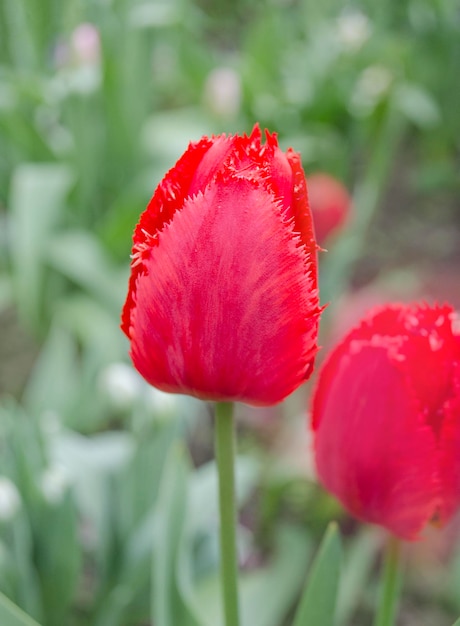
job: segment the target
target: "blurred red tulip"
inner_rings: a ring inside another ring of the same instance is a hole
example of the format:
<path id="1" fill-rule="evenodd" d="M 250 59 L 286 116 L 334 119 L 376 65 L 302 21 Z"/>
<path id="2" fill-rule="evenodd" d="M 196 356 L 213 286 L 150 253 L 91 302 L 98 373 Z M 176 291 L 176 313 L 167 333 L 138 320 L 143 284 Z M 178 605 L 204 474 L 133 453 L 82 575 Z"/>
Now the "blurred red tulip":
<path id="1" fill-rule="evenodd" d="M 135 230 L 129 291 L 122 315 L 122 328 L 130 340 L 132 362 L 149 383 L 165 391 L 184 393 L 211 400 L 237 400 L 256 405 L 270 405 L 282 400 L 308 378 L 313 368 L 320 311 L 318 298 L 316 245 L 300 156 L 290 149 L 284 154 L 278 147 L 276 136 L 266 132 L 266 143 L 262 146 L 260 128 L 256 125 L 251 135 L 206 137 L 192 144 L 160 183 Z"/>
<path id="2" fill-rule="evenodd" d="M 450 306 L 405 305 L 395 304 L 376 309 L 364 318 L 329 355 L 320 371 L 313 399 L 312 413 L 317 470 L 322 483 L 358 518 L 384 526 L 396 535 L 409 540 L 416 539 L 423 528 L 430 520 L 445 524 L 460 504 L 460 331 L 458 320 Z"/>
<path id="3" fill-rule="evenodd" d="M 313 217 L 316 237 L 317 241 L 321 245 L 333 234 L 341 228 L 349 216 L 351 203 L 351 198 L 345 186 L 340 182 L 328 174 L 324 173 L 315 173 L 308 176 L 308 191 L 309 201 Z"/>

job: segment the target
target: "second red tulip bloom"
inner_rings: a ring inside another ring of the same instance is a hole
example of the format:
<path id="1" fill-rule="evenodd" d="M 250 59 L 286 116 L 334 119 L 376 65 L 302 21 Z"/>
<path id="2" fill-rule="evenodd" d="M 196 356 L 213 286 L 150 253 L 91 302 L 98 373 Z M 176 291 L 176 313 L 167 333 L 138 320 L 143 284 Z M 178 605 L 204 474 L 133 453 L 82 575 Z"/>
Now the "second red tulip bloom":
<path id="1" fill-rule="evenodd" d="M 364 318 L 329 355 L 320 372 L 313 403 L 313 423 L 318 473 L 325 487 L 335 494 L 352 513 L 363 520 L 379 524 L 405 539 L 415 539 L 429 521 L 446 522 L 460 505 L 460 329 L 452 308 L 448 306 L 430 308 L 426 305 L 390 305 L 373 312 Z"/>

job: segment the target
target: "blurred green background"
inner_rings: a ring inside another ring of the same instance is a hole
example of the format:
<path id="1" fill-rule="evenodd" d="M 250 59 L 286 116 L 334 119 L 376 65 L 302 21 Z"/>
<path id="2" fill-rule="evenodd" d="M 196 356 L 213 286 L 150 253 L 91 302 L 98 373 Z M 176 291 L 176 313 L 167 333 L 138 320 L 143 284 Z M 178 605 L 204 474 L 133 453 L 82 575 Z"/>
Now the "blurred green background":
<path id="1" fill-rule="evenodd" d="M 353 214 L 346 227 L 329 240 L 320 258 L 322 302 L 330 302 L 322 327 L 324 349 L 370 305 L 389 298 L 412 297 L 448 300 L 460 308 L 460 157 L 460 6 L 458 0 L 341 1 L 337 0 L 200 0 L 0 0 L 0 591 L 44 626 L 218 626 L 216 485 L 212 457 L 212 420 L 210 407 L 188 398 L 167 396 L 147 387 L 129 365 L 128 345 L 117 324 L 127 285 L 132 230 L 156 185 L 189 144 L 204 134 L 250 131 L 255 121 L 278 133 L 281 145 L 301 151 L 306 174 L 325 170 L 344 182 L 353 195 Z M 337 626 L 369 624 L 375 597 L 374 562 L 382 540 L 378 529 L 361 529 L 313 481 L 306 423 L 308 389 L 301 390 L 280 407 L 268 410 L 239 409 L 240 453 L 238 480 L 244 626 L 281 626 L 288 624 L 317 542 L 331 516 L 340 520 L 345 539 L 345 555 L 337 618 Z M 460 611 L 460 563 L 456 523 L 410 550 L 407 589 L 399 625 L 449 626 Z M 0 625 L 32 624 L 16 613 L 3 598 L 0 603 Z"/>

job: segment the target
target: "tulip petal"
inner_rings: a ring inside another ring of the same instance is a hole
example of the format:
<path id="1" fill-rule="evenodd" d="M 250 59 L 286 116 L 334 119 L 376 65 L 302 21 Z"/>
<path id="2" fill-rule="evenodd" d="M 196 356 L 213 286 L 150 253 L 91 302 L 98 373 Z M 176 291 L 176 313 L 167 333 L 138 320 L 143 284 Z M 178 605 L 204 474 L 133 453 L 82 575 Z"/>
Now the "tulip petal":
<path id="1" fill-rule="evenodd" d="M 292 169 L 293 175 L 293 198 L 291 212 L 294 219 L 294 225 L 295 231 L 299 234 L 307 254 L 312 256 L 312 258 L 316 258 L 318 247 L 315 237 L 313 223 L 308 202 L 307 185 L 304 172 L 302 166 L 300 155 L 289 148 L 286 155 Z M 315 275 L 315 286 L 317 280 Z"/>
<path id="2" fill-rule="evenodd" d="M 442 498 L 438 514 L 440 523 L 446 522 L 458 507 L 460 499 L 460 348 L 457 337 L 457 348 L 456 359 L 453 366 L 453 375 L 452 394 L 443 407 L 443 420 L 439 446 L 439 463 L 440 487 Z"/>
<path id="3" fill-rule="evenodd" d="M 277 403 L 293 391 L 308 374 L 316 351 L 315 341 L 319 313 L 317 292 L 312 286 L 313 280 L 308 270 L 311 261 L 290 224 L 283 221 L 280 207 L 264 187 L 252 181 L 229 176 L 224 182 L 218 178 L 201 194 L 188 200 L 159 235 L 159 242 L 144 262 L 146 273 L 138 275 L 135 287 L 135 302 L 131 314 L 131 355 L 135 366 L 150 383 L 166 391 L 185 393 L 208 399 L 238 400 L 259 405 Z"/>
<path id="4" fill-rule="evenodd" d="M 173 168 L 169 170 L 155 191 L 146 209 L 142 214 L 134 232 L 131 271 L 127 298 L 123 308 L 121 319 L 121 327 L 124 333 L 129 336 L 129 329 L 131 325 L 130 317 L 132 308 L 134 304 L 133 296 L 137 278 L 144 272 L 143 261 L 148 257 L 151 247 L 157 244 L 156 236 L 172 218 L 176 210 L 182 206 L 187 195 L 198 165 L 212 144 L 211 140 L 205 137 L 198 142 L 190 144 L 188 148 Z"/>
<path id="5" fill-rule="evenodd" d="M 422 420 L 406 377 L 395 361 L 394 345 L 372 345 L 367 341 L 347 343 L 349 353 L 345 353 L 345 341 L 340 355 L 323 366 L 314 406 L 317 412 L 315 445 L 318 471 L 325 486 L 341 500 L 353 514 L 367 521 L 381 524 L 397 535 L 407 539 L 415 539 L 423 527 L 435 513 L 439 500 L 439 487 L 436 458 L 436 442 L 433 432 Z"/>
<path id="6" fill-rule="evenodd" d="M 453 312 L 451 307 L 446 305 L 429 307 L 424 304 L 419 305 L 393 305 L 375 313 L 372 317 L 367 329 L 369 336 L 372 332 L 401 337 L 397 350 L 401 367 L 405 371 L 414 395 L 418 401 L 420 413 L 425 416 L 426 423 L 430 425 L 438 439 L 444 418 L 443 403 L 452 393 L 452 369 L 455 358 L 458 358 L 459 348 L 453 337 L 451 319 Z M 361 337 L 365 335 L 361 326 L 360 331 Z"/>
<path id="7" fill-rule="evenodd" d="M 229 136 L 221 135 L 215 139 L 213 144 L 198 164 L 188 191 L 188 195 L 193 196 L 200 192 L 204 192 L 206 188 L 211 182 L 230 155 L 234 147 L 236 139 L 234 136 Z"/>

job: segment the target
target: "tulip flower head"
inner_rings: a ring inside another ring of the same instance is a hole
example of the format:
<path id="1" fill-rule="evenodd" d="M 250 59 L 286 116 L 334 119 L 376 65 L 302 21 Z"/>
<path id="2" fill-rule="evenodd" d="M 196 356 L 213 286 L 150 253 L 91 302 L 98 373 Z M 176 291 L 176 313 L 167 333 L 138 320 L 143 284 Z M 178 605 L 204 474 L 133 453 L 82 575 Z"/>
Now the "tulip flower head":
<path id="1" fill-rule="evenodd" d="M 396 535 L 409 540 L 417 539 L 424 526 L 431 521 L 442 524 L 448 521 L 460 504 L 460 333 L 457 320 L 450 306 L 405 305 L 393 304 L 374 310 L 338 344 L 325 361 L 320 371 L 313 399 L 312 412 L 317 472 L 325 487 L 338 497 L 353 515 L 366 521 L 382 525 Z"/>
<path id="2" fill-rule="evenodd" d="M 238 400 L 257 406 L 278 403 L 309 377 L 313 368 L 320 311 L 318 299 L 316 245 L 300 156 L 290 149 L 285 154 L 278 146 L 276 135 L 266 132 L 266 143 L 262 143 L 257 124 L 251 135 L 206 137 L 191 145 L 159 184 L 135 230 L 129 291 L 122 315 L 122 328 L 130 340 L 132 363 L 149 383 L 164 391 L 183 393 L 210 400 Z"/>
<path id="3" fill-rule="evenodd" d="M 309 201 L 313 217 L 316 237 L 319 244 L 321 245 L 332 235 L 341 229 L 349 217 L 351 208 L 351 198 L 349 193 L 345 186 L 339 181 L 330 175 L 322 172 L 318 172 L 308 176 L 308 185 Z"/>

